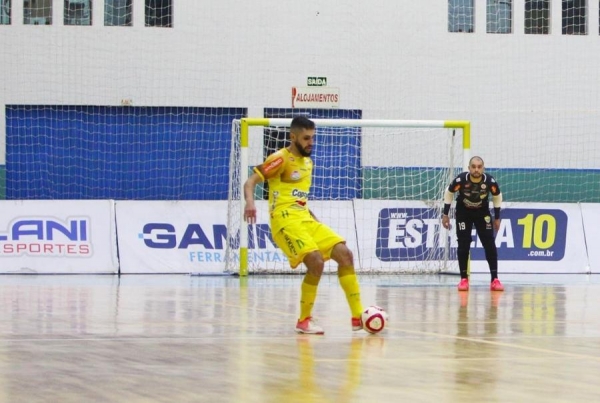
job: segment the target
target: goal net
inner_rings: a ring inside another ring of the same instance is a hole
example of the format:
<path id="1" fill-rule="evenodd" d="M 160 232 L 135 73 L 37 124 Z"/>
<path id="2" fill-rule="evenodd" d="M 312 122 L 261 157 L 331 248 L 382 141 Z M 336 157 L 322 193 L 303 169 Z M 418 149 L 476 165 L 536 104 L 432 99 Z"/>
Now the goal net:
<path id="1" fill-rule="evenodd" d="M 313 119 L 317 127 L 312 156 L 314 166 L 308 206 L 316 217 L 344 237 L 354 255 L 356 271 L 364 273 L 435 272 L 457 272 L 455 235 L 441 226 L 441 214 L 443 193 L 450 180 L 466 166 L 469 157 L 470 125 L 465 121 L 429 121 L 338 119 Z M 256 187 L 254 194 L 258 211 L 256 224 L 249 225 L 243 221 L 243 185 L 255 166 L 260 164 L 271 153 L 287 145 L 290 119 L 242 119 L 233 121 L 228 208 L 228 246 L 226 252 L 226 271 L 243 275 L 251 273 L 277 273 L 302 272 L 306 268 L 291 269 L 285 256 L 275 245 L 269 227 L 268 198 L 268 183 Z M 326 271 L 337 271 L 335 262 L 326 262 Z"/>

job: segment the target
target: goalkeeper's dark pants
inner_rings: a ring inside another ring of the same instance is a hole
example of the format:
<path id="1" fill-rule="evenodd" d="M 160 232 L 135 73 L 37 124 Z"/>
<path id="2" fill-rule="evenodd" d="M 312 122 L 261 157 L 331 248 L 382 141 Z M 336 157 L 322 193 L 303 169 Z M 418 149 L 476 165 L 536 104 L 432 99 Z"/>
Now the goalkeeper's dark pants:
<path id="1" fill-rule="evenodd" d="M 456 209 L 456 229 L 458 244 L 457 255 L 461 278 L 468 278 L 468 266 L 471 243 L 473 243 L 472 230 L 475 225 L 476 233 L 484 247 L 486 259 L 488 263 L 492 280 L 497 279 L 498 265 L 498 255 L 494 236 L 493 219 L 488 208 L 471 209 L 458 205 Z"/>

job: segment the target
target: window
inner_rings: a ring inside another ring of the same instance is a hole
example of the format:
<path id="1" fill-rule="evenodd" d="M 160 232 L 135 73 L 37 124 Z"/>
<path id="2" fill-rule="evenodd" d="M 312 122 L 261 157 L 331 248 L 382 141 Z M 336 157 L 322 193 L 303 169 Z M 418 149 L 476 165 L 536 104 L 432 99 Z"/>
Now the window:
<path id="1" fill-rule="evenodd" d="M 494 33 L 507 34 L 512 32 L 512 0 L 487 0 L 487 33 Z"/>
<path id="2" fill-rule="evenodd" d="M 563 0 L 562 5 L 562 35 L 587 35 L 587 7 L 586 0 Z"/>
<path id="3" fill-rule="evenodd" d="M 64 25 L 77 25 L 88 26 L 92 25 L 92 0 L 64 0 Z"/>
<path id="4" fill-rule="evenodd" d="M 105 26 L 132 26 L 132 0 L 105 0 L 105 15 L 104 22 Z"/>
<path id="5" fill-rule="evenodd" d="M 172 0 L 145 0 L 145 26 L 150 27 L 172 27 Z"/>
<path id="6" fill-rule="evenodd" d="M 448 32 L 466 32 L 470 33 L 474 32 L 474 0 L 448 0 Z"/>
<path id="7" fill-rule="evenodd" d="M 52 25 L 52 0 L 24 0 L 23 7 L 23 18 L 24 24 L 29 25 Z"/>
<path id="8" fill-rule="evenodd" d="M 11 0 L 0 0 L 0 25 L 10 25 L 11 23 Z"/>
<path id="9" fill-rule="evenodd" d="M 525 0 L 525 34 L 542 34 L 546 35 L 550 33 L 550 0 Z"/>

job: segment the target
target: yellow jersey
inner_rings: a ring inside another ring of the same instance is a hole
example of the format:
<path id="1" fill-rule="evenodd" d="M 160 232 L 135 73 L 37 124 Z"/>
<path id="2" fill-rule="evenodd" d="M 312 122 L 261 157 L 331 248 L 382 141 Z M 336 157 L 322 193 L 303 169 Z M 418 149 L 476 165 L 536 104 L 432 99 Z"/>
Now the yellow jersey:
<path id="1" fill-rule="evenodd" d="M 289 222 L 313 220 L 307 205 L 312 176 L 313 163 L 310 157 L 294 156 L 286 147 L 272 154 L 260 165 L 253 169 L 264 181 L 268 181 L 269 187 L 269 209 L 272 233 L 276 233 Z"/>

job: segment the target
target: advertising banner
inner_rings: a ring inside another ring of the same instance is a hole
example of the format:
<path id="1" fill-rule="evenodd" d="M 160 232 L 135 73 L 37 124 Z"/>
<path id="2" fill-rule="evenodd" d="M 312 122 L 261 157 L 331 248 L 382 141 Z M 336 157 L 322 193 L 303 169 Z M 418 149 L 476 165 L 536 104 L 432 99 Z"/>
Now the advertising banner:
<path id="1" fill-rule="evenodd" d="M 500 271 L 507 273 L 584 273 L 587 265 L 587 256 L 579 206 L 575 204 L 548 204 L 534 203 L 512 207 L 510 203 L 504 203 L 500 228 L 496 235 Z M 422 202 L 362 200 L 356 200 L 355 205 L 356 224 L 358 229 L 361 263 L 363 267 L 381 267 L 390 271 L 398 268 L 411 269 L 420 266 L 423 260 L 441 260 L 445 256 L 455 260 L 457 246 L 454 221 L 450 232 L 442 228 L 438 210 Z M 484 250 L 473 228 L 473 241 L 471 245 L 471 272 L 489 272 Z"/>
<path id="2" fill-rule="evenodd" d="M 0 205 L 0 254 L 2 261 L 0 273 L 29 273 L 44 274 L 79 273 L 83 274 L 100 273 L 118 273 L 114 204 L 113 200 L 33 200 L 17 201 L 1 200 Z"/>
<path id="3" fill-rule="evenodd" d="M 116 205 L 121 273 L 172 273 L 219 274 L 224 272 L 227 235 L 227 201 L 118 201 Z M 257 223 L 249 227 L 249 266 L 253 269 L 275 271 L 289 271 L 290 267 L 286 257 L 274 243 L 269 226 L 268 206 L 266 201 L 257 201 Z M 351 202 L 315 202 L 311 202 L 311 210 L 324 222 L 346 237 L 351 246 L 356 248 L 356 239 L 353 225 L 352 208 Z M 239 234 L 233 234 L 233 242 L 239 244 Z M 318 215 L 322 211 L 334 211 L 326 215 Z M 237 250 L 233 256 L 239 262 L 239 256 Z M 328 206 L 327 210 L 320 208 L 324 203 Z M 332 203 L 338 207 L 331 209 Z"/>

